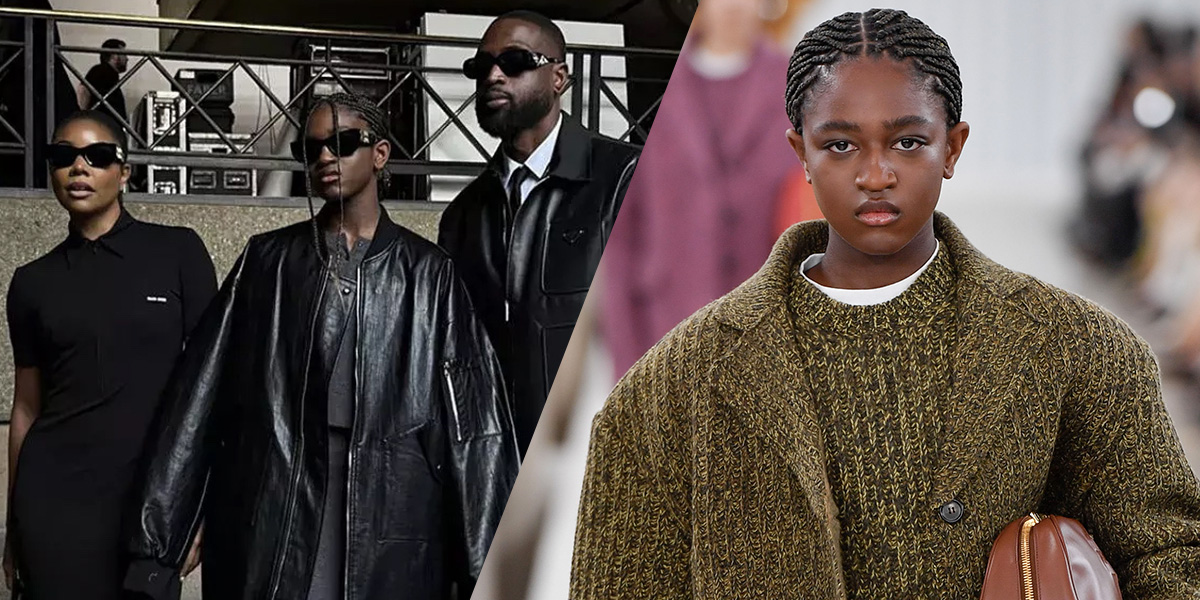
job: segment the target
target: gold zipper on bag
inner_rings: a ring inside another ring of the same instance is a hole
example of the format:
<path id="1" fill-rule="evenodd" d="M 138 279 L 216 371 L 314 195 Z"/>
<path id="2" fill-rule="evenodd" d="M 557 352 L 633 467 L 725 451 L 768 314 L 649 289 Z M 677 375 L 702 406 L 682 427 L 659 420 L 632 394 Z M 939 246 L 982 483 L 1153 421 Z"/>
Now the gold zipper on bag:
<path id="1" fill-rule="evenodd" d="M 1022 523 L 1020 534 L 1019 557 L 1022 581 L 1023 600 L 1035 600 L 1033 563 L 1031 537 L 1033 528 L 1042 518 L 1035 513 L 1030 513 L 1029 518 Z"/>

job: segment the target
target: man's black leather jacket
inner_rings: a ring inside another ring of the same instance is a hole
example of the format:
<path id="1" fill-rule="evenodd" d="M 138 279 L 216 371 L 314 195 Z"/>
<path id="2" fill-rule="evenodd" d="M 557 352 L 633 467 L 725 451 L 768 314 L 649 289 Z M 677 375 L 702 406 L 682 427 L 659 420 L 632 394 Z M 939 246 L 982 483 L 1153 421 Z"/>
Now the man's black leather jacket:
<path id="1" fill-rule="evenodd" d="M 314 244 L 312 224 L 305 222 L 252 238 L 189 343 L 166 394 L 148 459 L 129 546 L 135 560 L 126 580 L 126 588 L 152 593 L 166 578 L 162 569 L 178 569 L 185 559 L 191 537 L 203 521 L 203 585 L 205 598 L 272 600 L 304 599 L 310 583 L 324 504 L 328 449 L 327 374 L 313 350 L 322 293 L 344 293 L 332 285 Z M 466 596 L 478 575 L 518 470 L 519 460 L 499 365 L 448 256 L 433 244 L 391 222 L 383 209 L 376 235 L 359 270 L 355 412 L 348 473 L 346 600 L 451 598 L 452 583 Z"/>
<path id="2" fill-rule="evenodd" d="M 506 372 L 522 454 L 529 443 L 577 320 L 638 159 L 639 148 L 588 131 L 565 113 L 545 180 L 538 183 L 514 215 L 510 214 L 501 178 L 505 157 L 498 149 L 487 169 L 455 198 L 442 215 L 438 243 L 451 254 L 481 316 Z"/>

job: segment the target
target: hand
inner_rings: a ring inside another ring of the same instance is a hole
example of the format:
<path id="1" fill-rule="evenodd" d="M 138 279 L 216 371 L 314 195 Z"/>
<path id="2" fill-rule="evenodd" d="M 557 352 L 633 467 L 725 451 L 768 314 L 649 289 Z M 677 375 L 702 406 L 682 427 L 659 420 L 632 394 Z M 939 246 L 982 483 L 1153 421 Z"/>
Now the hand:
<path id="1" fill-rule="evenodd" d="M 13 590 L 14 576 L 14 558 L 10 535 L 5 536 L 3 559 L 3 568 L 6 586 L 9 590 Z"/>
<path id="2" fill-rule="evenodd" d="M 181 577 L 186 577 L 201 563 L 200 552 L 202 543 L 203 531 L 204 527 L 202 523 L 194 539 L 190 550 L 181 572 Z"/>

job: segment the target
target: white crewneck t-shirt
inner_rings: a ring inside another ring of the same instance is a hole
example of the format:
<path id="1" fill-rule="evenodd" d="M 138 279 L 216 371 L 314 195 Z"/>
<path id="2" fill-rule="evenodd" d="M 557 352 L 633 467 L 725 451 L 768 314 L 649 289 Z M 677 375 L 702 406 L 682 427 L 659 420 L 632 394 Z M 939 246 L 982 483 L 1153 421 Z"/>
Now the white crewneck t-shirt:
<path id="1" fill-rule="evenodd" d="M 840 302 L 856 306 L 865 306 L 885 303 L 897 297 L 910 287 L 916 280 L 932 263 L 940 251 L 940 240 L 935 251 L 922 267 L 905 279 L 883 287 L 867 289 L 848 289 L 828 287 L 817 283 L 808 277 L 805 272 L 819 264 L 824 257 L 823 253 L 810 255 L 801 265 L 801 272 L 805 279 L 828 297 Z"/>

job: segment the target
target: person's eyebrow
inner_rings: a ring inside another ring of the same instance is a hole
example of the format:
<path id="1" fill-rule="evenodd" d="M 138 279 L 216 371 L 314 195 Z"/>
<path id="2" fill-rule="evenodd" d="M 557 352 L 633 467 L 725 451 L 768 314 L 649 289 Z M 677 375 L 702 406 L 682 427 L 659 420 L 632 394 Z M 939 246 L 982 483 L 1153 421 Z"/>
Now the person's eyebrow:
<path id="1" fill-rule="evenodd" d="M 884 127 L 891 131 L 911 126 L 924 126 L 931 125 L 932 121 L 924 117 L 916 115 L 908 115 L 884 122 Z"/>
<path id="2" fill-rule="evenodd" d="M 861 128 L 858 124 L 847 121 L 834 120 L 825 122 L 814 128 L 814 133 L 818 134 L 837 131 L 856 132 L 860 132 Z"/>

